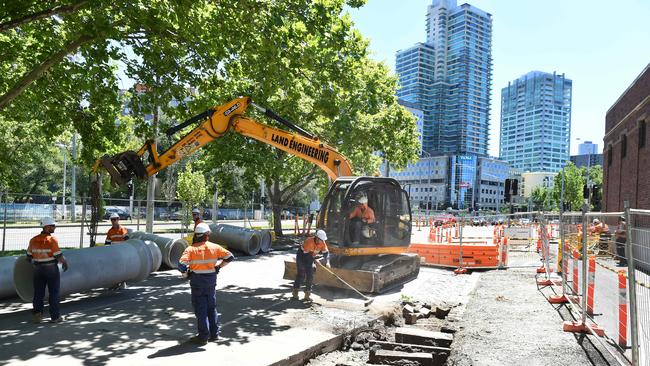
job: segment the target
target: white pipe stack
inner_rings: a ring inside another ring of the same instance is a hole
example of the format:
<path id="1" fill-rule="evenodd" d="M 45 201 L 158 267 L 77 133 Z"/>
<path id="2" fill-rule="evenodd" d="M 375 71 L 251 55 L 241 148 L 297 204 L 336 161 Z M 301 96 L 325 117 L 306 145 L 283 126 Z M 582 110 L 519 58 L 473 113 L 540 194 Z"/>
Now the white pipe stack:
<path id="1" fill-rule="evenodd" d="M 149 234 L 137 231 L 129 232 L 129 237 L 133 239 L 146 240 L 153 242 L 158 246 L 162 254 L 162 262 L 168 267 L 174 269 L 178 268 L 178 264 L 181 256 L 185 249 L 190 244 L 183 238 L 174 240 L 174 239 L 164 237 L 153 234 Z"/>
<path id="2" fill-rule="evenodd" d="M 160 265 L 162 257 L 160 250 L 154 243 L 135 239 L 130 239 L 118 244 L 63 251 L 70 270 L 65 272 L 61 271 L 60 290 L 61 296 L 97 288 L 109 287 L 121 282 L 138 282 L 147 278 L 151 272 L 155 271 Z M 15 263 L 13 272 L 14 284 L 16 291 L 22 300 L 26 302 L 31 302 L 34 294 L 33 283 L 34 266 L 21 256 Z"/>
<path id="3" fill-rule="evenodd" d="M 10 256 L 6 257 L 0 257 L 0 298 L 10 298 L 16 296 L 16 291 L 14 287 L 13 274 L 13 270 L 16 260 L 20 257 L 16 256 Z"/>

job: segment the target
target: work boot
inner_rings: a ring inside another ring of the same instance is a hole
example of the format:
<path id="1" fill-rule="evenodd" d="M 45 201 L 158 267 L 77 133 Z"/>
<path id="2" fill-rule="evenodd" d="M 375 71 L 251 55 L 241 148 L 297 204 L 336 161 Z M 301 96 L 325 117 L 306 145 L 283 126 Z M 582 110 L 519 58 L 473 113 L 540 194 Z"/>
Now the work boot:
<path id="1" fill-rule="evenodd" d="M 306 301 L 311 301 L 310 295 L 311 293 L 310 291 L 306 291 L 304 292 L 304 296 L 303 300 Z"/>
<path id="2" fill-rule="evenodd" d="M 50 323 L 60 323 L 66 320 L 65 319 L 63 316 L 59 316 L 58 318 L 50 320 Z"/>
<path id="3" fill-rule="evenodd" d="M 207 340 L 203 339 L 198 336 L 194 336 L 189 339 L 189 342 L 197 345 L 201 345 L 202 346 L 207 344 L 208 342 Z"/>
<path id="4" fill-rule="evenodd" d="M 294 300 L 298 300 L 299 298 L 299 289 L 294 288 L 292 291 L 292 299 Z"/>
<path id="5" fill-rule="evenodd" d="M 33 313 L 33 315 L 32 322 L 36 324 L 41 323 L 42 319 L 42 313 Z"/>

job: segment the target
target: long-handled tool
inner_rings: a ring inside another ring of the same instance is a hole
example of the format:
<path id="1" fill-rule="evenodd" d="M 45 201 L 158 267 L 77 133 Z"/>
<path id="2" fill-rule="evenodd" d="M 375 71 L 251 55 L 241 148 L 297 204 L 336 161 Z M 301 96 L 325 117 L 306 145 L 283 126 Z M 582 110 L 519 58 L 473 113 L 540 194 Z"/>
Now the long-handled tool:
<path id="1" fill-rule="evenodd" d="M 371 298 L 364 295 L 354 287 L 348 283 L 339 276 L 337 275 L 331 270 L 325 266 L 317 260 L 315 262 L 322 268 L 326 270 L 329 273 L 347 286 L 355 292 L 366 300 L 364 303 L 364 307 L 368 307 L 374 300 L 374 298 Z"/>

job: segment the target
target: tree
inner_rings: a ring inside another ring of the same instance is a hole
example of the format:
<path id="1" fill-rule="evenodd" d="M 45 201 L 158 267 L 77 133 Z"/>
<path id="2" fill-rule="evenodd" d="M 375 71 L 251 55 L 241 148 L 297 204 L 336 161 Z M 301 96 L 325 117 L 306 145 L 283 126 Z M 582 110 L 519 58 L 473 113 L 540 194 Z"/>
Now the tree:
<path id="1" fill-rule="evenodd" d="M 549 204 L 553 204 L 550 200 L 550 196 L 552 192 L 551 188 L 539 186 L 535 187 L 531 193 L 531 197 L 533 204 L 533 210 L 544 210 L 549 208 Z"/>
<path id="2" fill-rule="evenodd" d="M 581 168 L 576 167 L 573 163 L 569 162 L 562 171 L 561 171 L 556 175 L 553 188 L 552 197 L 555 203 L 559 206 L 561 194 L 562 178 L 563 172 L 565 176 L 564 181 L 564 201 L 570 205 L 571 210 L 578 211 L 583 203 L 583 189 L 585 182 L 585 171 Z"/>
<path id="3" fill-rule="evenodd" d="M 208 193 L 207 187 L 204 175 L 200 172 L 196 172 L 192 170 L 192 164 L 187 164 L 184 170 L 178 174 L 177 191 L 177 198 L 183 203 L 183 222 L 186 226 L 190 224 L 191 211 L 193 207 L 197 207 L 200 203 L 204 202 L 207 197 Z"/>

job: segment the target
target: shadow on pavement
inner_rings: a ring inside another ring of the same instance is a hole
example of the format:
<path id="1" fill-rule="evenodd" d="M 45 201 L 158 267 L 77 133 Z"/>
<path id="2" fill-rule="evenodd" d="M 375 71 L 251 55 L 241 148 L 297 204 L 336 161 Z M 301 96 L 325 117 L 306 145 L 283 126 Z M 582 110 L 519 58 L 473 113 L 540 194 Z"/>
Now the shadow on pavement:
<path id="1" fill-rule="evenodd" d="M 82 360 L 84 364 L 100 364 L 148 349 L 153 351 L 149 358 L 165 357 L 187 353 L 202 352 L 201 348 L 186 342 L 196 332 L 196 322 L 191 304 L 190 289 L 188 283 L 169 273 L 155 273 L 144 283 L 130 285 L 127 289 L 118 291 L 96 290 L 66 298 L 61 311 L 69 319 L 59 324 L 32 324 L 30 312 L 23 303 L 1 302 L 0 327 L 0 361 L 30 360 L 43 355 L 53 357 L 67 356 Z M 217 305 L 221 316 L 222 330 L 219 344 L 248 343 L 252 336 L 268 336 L 291 327 L 277 324 L 274 318 L 290 309 L 305 309 L 308 305 L 287 301 L 285 289 L 240 287 L 231 285 L 217 290 Z M 155 341 L 177 341 L 176 345 L 162 349 L 156 349 Z"/>

